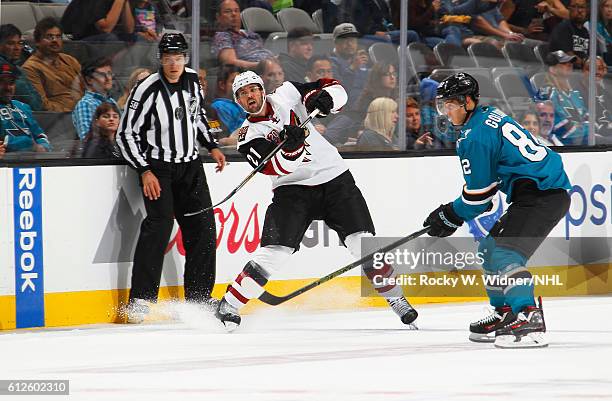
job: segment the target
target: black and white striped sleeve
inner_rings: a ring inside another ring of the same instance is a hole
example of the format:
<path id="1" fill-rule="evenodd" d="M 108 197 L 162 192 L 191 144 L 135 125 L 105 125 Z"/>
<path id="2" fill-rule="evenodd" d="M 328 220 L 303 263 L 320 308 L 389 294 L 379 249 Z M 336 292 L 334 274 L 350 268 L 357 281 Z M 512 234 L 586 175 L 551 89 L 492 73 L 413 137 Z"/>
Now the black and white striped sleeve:
<path id="1" fill-rule="evenodd" d="M 204 104 L 205 97 L 201 86 L 196 79 L 196 87 L 199 98 L 199 103 L 200 105 L 196 123 L 197 131 L 197 139 L 203 147 L 204 146 L 209 152 L 212 150 L 219 147 L 215 139 L 211 134 L 210 128 L 208 122 L 205 109 Z"/>
<path id="2" fill-rule="evenodd" d="M 141 174 L 149 169 L 149 164 L 146 157 L 145 151 L 147 147 L 146 135 L 144 127 L 147 125 L 147 120 L 151 111 L 155 106 L 155 96 L 152 95 L 150 80 L 145 80 L 135 87 L 130 94 L 126 102 L 126 109 L 122 115 L 117 134 L 117 144 L 123 156 L 129 164 Z"/>

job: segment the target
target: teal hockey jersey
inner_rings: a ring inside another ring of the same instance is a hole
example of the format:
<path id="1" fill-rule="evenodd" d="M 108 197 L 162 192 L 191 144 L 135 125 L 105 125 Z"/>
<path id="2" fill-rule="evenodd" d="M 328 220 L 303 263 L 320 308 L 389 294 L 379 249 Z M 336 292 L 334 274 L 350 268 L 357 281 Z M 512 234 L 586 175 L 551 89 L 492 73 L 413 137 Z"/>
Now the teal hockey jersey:
<path id="1" fill-rule="evenodd" d="M 457 152 L 463 172 L 465 183 L 462 193 L 453 203 L 453 209 L 464 220 L 471 220 L 486 210 L 498 190 L 506 193 L 508 202 L 512 202 L 512 185 L 516 180 L 525 178 L 533 180 L 540 190 L 560 188 L 571 189 L 570 183 L 564 169 L 561 157 L 536 139 L 524 128 L 511 117 L 494 107 L 486 106 L 478 106 L 462 129 L 457 142 Z"/>
<path id="2" fill-rule="evenodd" d="M 9 104 L 0 104 L 0 138 L 7 146 L 7 152 L 22 151 L 31 151 L 35 142 L 49 150 L 52 148 L 43 130 L 33 117 L 31 109 L 28 105 L 13 99 Z"/>

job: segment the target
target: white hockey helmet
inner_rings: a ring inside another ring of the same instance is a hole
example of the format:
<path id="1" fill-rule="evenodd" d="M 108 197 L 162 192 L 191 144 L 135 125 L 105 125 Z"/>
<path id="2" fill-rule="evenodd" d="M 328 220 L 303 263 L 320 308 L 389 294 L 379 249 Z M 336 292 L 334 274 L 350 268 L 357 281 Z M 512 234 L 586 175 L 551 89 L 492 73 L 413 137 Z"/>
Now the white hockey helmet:
<path id="1" fill-rule="evenodd" d="M 232 84 L 232 90 L 235 102 L 240 105 L 236 94 L 238 90 L 248 85 L 253 84 L 258 84 L 261 88 L 264 93 L 263 96 L 262 107 L 254 114 L 258 114 L 262 110 L 266 103 L 266 97 L 264 83 L 262 79 L 259 75 L 254 72 L 249 70 L 239 74 L 235 78 Z"/>

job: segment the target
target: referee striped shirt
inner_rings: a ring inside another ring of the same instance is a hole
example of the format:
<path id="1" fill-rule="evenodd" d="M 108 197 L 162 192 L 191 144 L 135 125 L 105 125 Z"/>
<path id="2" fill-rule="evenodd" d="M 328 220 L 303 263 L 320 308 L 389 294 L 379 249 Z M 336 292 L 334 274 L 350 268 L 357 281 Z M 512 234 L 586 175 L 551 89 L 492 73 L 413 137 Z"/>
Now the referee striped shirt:
<path id="1" fill-rule="evenodd" d="M 198 159 L 199 155 L 198 141 L 210 151 L 218 147 L 209 130 L 203 106 L 204 96 L 195 70 L 186 68 L 179 81 L 174 84 L 169 83 L 160 71 L 149 76 L 134 87 L 126 103 L 126 109 L 121 119 L 117 136 L 117 143 L 125 159 L 141 174 L 149 169 L 149 160 L 154 159 L 166 162 L 181 163 Z"/>

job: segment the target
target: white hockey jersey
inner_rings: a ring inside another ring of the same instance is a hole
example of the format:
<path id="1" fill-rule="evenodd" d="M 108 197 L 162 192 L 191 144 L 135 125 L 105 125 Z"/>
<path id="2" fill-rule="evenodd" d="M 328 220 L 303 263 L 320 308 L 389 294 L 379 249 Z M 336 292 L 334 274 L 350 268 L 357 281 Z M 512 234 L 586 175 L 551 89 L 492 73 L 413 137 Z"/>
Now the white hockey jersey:
<path id="1" fill-rule="evenodd" d="M 304 105 L 308 97 L 321 90 L 327 91 L 333 99 L 332 113 L 336 113 L 347 103 L 347 93 L 337 80 L 323 79 L 316 82 L 303 84 L 292 82 L 286 82 L 266 97 L 266 114 L 262 116 L 248 116 L 239 131 L 237 147 L 240 152 L 245 155 L 250 164 L 255 168 L 280 141 L 279 132 L 287 125 L 299 125 L 307 118 L 308 113 Z M 281 149 L 268 163 L 261 172 L 271 176 L 273 189 L 282 185 L 319 185 L 330 181 L 346 171 L 348 167 L 335 147 L 322 137 L 310 122 L 306 127 L 307 135 L 304 145 L 297 149 L 289 151 Z"/>

